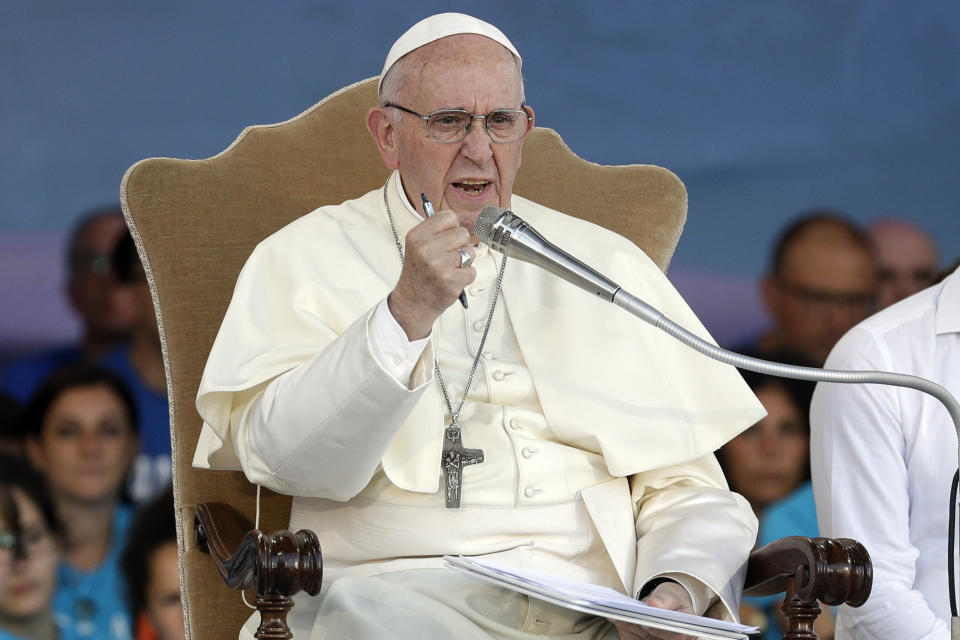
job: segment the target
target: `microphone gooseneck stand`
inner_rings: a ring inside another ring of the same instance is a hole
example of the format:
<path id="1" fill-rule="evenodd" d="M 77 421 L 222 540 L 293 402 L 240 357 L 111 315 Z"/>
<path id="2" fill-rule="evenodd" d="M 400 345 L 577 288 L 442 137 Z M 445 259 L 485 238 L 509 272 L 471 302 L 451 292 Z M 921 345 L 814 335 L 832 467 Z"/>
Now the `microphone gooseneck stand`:
<path id="1" fill-rule="evenodd" d="M 879 371 L 851 371 L 824 369 L 783 364 L 746 356 L 716 346 L 698 337 L 672 321 L 655 308 L 620 288 L 613 296 L 611 302 L 668 334 L 684 344 L 715 360 L 741 368 L 769 375 L 810 381 L 855 384 L 872 383 L 911 388 L 932 395 L 945 406 L 953 422 L 960 442 L 960 403 L 945 387 L 919 376 Z M 947 542 L 948 591 L 951 610 L 951 640 L 960 640 L 960 620 L 958 616 L 955 583 L 954 548 L 956 537 L 957 494 L 960 477 L 960 461 L 952 481 L 949 502 L 950 515 Z"/>
<path id="2" fill-rule="evenodd" d="M 704 340 L 675 323 L 655 308 L 623 289 L 615 283 L 549 242 L 513 212 L 492 206 L 484 208 L 474 225 L 475 235 L 492 248 L 508 256 L 534 264 L 603 299 L 613 303 L 707 357 L 726 364 L 764 374 L 809 381 L 854 384 L 872 383 L 910 388 L 932 395 L 945 406 L 952 420 L 960 443 L 960 403 L 946 388 L 923 377 L 882 371 L 843 371 L 791 365 L 754 358 L 724 349 Z M 948 538 L 948 574 L 952 640 L 960 640 L 960 620 L 958 616 L 954 558 L 956 535 L 957 495 L 960 478 L 960 448 L 958 448 L 958 470 L 952 481 Z"/>

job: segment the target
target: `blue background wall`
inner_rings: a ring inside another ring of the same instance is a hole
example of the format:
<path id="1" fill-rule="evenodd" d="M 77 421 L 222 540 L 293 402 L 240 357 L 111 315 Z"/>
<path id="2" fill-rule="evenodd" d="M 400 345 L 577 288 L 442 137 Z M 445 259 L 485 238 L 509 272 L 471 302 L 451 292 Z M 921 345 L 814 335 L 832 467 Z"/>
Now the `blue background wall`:
<path id="1" fill-rule="evenodd" d="M 716 333 L 729 338 L 731 319 L 740 330 L 760 322 L 751 284 L 764 268 L 768 247 L 777 230 L 796 212 L 821 205 L 837 208 L 864 222 L 886 212 L 914 219 L 936 234 L 947 260 L 960 254 L 956 191 L 960 142 L 960 6 L 955 0 L 744 2 L 658 0 L 629 2 L 294 2 L 20 2 L 0 0 L 0 297 L 0 354 L 68 337 L 75 329 L 59 298 L 61 238 L 79 211 L 115 200 L 122 173 L 132 163 L 147 156 L 206 157 L 226 147 L 245 125 L 285 120 L 340 87 L 378 72 L 390 43 L 414 21 L 439 10 L 462 10 L 492 21 L 512 39 L 523 56 L 529 102 L 537 109 L 538 124 L 557 129 L 579 155 L 600 163 L 650 162 L 671 168 L 686 182 L 690 195 L 689 220 L 670 273 Z"/>

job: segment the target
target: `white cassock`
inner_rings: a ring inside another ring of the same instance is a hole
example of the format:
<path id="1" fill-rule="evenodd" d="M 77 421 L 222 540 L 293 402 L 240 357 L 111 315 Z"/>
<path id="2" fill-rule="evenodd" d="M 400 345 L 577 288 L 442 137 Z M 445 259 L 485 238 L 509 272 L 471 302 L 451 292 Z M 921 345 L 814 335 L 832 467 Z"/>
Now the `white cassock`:
<path id="1" fill-rule="evenodd" d="M 441 316 L 405 387 L 387 368 L 401 353 L 375 354 L 371 346 L 372 316 L 398 280 L 401 264 L 384 203 L 385 193 L 401 239 L 419 220 L 403 195 L 396 172 L 384 189 L 307 214 L 259 244 L 244 267 L 202 379 L 196 405 L 205 422 L 193 464 L 202 467 L 243 469 L 250 481 L 294 496 L 290 528 L 316 530 L 324 552 L 326 589 L 344 577 L 379 576 L 394 582 L 425 575 L 432 586 L 448 581 L 441 573 L 408 571 L 440 568 L 442 554 L 471 555 L 609 586 L 634 596 L 649 579 L 668 575 L 689 589 L 698 611 L 733 620 L 738 607 L 744 564 L 755 540 L 756 521 L 746 501 L 729 491 L 712 452 L 765 414 L 734 368 L 710 361 L 626 313 L 532 265 L 509 260 L 489 336 L 461 416 L 464 446 L 484 450 L 485 462 L 464 469 L 461 509 L 445 509 L 439 464 L 447 410 L 432 371 L 436 354 L 454 406 L 458 403 L 484 327 L 501 257 L 480 244 L 474 264 L 479 276 L 468 290 L 469 309 L 455 303 Z M 655 264 L 629 241 L 597 226 L 513 196 L 512 210 L 548 237 L 701 337 L 710 337 Z M 299 598 L 293 620 L 318 632 L 324 613 L 312 623 L 320 598 Z"/>

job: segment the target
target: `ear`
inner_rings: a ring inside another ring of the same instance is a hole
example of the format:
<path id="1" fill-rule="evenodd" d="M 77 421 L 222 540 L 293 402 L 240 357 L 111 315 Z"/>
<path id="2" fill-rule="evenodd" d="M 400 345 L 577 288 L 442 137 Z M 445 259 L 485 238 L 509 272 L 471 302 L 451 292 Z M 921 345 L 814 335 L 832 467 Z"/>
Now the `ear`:
<path id="1" fill-rule="evenodd" d="M 25 436 L 23 443 L 25 455 L 28 460 L 33 467 L 42 472 L 46 472 L 45 458 L 42 447 L 38 439 L 34 435 Z"/>
<path id="2" fill-rule="evenodd" d="M 767 311 L 772 317 L 776 317 L 781 306 L 781 293 L 774 276 L 768 274 L 762 280 L 760 284 L 759 291 L 762 300 Z"/>
<path id="3" fill-rule="evenodd" d="M 524 105 L 529 114 L 531 118 L 529 125 L 531 132 L 535 126 L 535 113 L 533 108 L 528 105 Z M 521 141 L 520 152 L 518 153 L 517 164 L 518 169 L 522 162 L 522 147 L 526 140 L 526 135 Z"/>
<path id="4" fill-rule="evenodd" d="M 397 131 L 390 114 L 385 107 L 379 106 L 372 108 L 368 111 L 366 125 L 377 146 L 384 163 L 390 171 L 399 168 L 399 155 L 397 143 Z"/>

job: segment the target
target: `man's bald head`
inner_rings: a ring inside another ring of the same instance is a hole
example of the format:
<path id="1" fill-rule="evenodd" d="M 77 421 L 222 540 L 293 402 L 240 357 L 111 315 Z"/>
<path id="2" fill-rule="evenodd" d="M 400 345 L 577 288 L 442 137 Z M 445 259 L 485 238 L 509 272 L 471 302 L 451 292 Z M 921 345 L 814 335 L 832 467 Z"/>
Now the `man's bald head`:
<path id="1" fill-rule="evenodd" d="M 781 236 L 773 252 L 770 271 L 763 285 L 763 297 L 773 320 L 773 327 L 765 339 L 763 350 L 793 353 L 817 365 L 822 365 L 831 348 L 842 335 L 872 311 L 875 291 L 875 259 L 871 242 L 860 228 L 837 213 L 829 211 L 814 211 L 796 220 Z"/>
<path id="2" fill-rule="evenodd" d="M 878 307 L 884 308 L 933 284 L 939 262 L 939 254 L 932 237 L 917 225 L 902 219 L 886 218 L 873 223 L 868 228 L 868 234 L 875 247 L 878 261 Z"/>
<path id="3" fill-rule="evenodd" d="M 856 253 L 870 254 L 872 259 L 873 248 L 871 241 L 863 229 L 838 212 L 827 210 L 817 210 L 802 215 L 791 223 L 779 236 L 771 256 L 771 273 L 782 275 L 800 267 L 794 263 L 810 248 L 820 251 L 852 251 Z"/>

